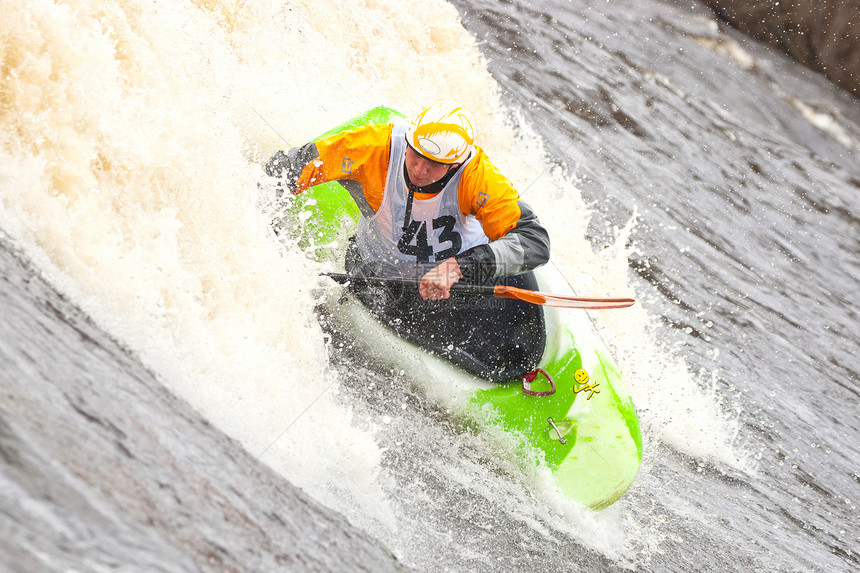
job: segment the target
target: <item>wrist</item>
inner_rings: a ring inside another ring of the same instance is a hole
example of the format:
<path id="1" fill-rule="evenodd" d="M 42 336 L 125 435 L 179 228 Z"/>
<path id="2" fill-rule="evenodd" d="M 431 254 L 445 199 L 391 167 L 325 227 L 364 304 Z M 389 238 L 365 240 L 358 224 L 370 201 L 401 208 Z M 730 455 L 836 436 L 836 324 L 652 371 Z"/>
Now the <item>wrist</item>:
<path id="1" fill-rule="evenodd" d="M 497 267 L 494 253 L 487 244 L 474 247 L 459 254 L 454 257 L 458 264 L 461 273 L 464 279 L 470 282 L 477 283 L 497 275 Z"/>

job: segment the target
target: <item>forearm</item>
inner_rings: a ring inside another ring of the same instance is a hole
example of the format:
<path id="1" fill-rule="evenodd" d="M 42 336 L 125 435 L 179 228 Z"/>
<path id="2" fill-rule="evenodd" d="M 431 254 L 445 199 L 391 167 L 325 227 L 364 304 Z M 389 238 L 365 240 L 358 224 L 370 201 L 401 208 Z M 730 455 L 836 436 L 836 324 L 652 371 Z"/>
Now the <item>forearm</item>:
<path id="1" fill-rule="evenodd" d="M 473 282 L 496 276 L 508 276 L 524 273 L 545 264 L 549 259 L 550 243 L 548 233 L 528 206 L 520 201 L 521 216 L 515 227 L 498 239 L 487 244 L 472 248 L 456 256 L 465 277 Z"/>
<path id="2" fill-rule="evenodd" d="M 265 172 L 270 176 L 281 178 L 284 187 L 292 194 L 296 194 L 297 190 L 297 181 L 301 176 L 306 166 L 319 157 L 319 152 L 316 143 L 312 142 L 302 146 L 291 149 L 287 152 L 279 151 L 268 161 L 264 167 Z"/>

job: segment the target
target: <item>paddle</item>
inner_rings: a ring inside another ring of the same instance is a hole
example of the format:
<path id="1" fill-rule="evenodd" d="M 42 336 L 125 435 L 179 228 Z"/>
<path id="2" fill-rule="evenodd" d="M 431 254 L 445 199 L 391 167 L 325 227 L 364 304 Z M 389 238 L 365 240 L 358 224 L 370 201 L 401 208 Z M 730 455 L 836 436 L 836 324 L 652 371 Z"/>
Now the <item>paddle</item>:
<path id="1" fill-rule="evenodd" d="M 627 298 L 593 298 L 544 293 L 505 285 L 477 285 L 456 283 L 451 287 L 451 291 L 473 294 L 483 294 L 492 295 L 499 298 L 512 298 L 539 305 L 592 310 L 625 308 L 634 304 L 635 300 Z M 413 286 L 417 289 L 419 281 L 399 278 L 355 276 L 342 273 L 323 273 L 323 275 L 331 278 L 337 282 L 343 284 L 348 282 L 358 285 L 376 285 Z"/>

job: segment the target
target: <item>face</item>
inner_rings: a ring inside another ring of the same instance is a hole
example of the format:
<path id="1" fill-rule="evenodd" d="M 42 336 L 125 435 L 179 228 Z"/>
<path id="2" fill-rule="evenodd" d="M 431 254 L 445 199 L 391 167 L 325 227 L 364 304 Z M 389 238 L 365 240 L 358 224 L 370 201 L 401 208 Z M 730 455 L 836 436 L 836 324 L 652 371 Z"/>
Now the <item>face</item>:
<path id="1" fill-rule="evenodd" d="M 447 165 L 449 164 L 441 164 L 427 159 L 414 151 L 411 147 L 407 146 L 405 161 L 405 165 L 410 179 L 412 183 L 419 187 L 423 187 L 434 183 L 440 179 L 452 168 L 456 168 L 459 164 Z"/>

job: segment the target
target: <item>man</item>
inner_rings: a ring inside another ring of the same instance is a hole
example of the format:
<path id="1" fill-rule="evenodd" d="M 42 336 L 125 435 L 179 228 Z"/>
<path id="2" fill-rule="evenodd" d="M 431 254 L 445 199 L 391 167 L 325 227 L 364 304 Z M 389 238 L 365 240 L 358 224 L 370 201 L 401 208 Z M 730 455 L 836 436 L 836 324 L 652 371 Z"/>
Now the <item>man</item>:
<path id="1" fill-rule="evenodd" d="M 354 243 L 358 259 L 387 274 L 420 278 L 419 293 L 424 300 L 449 299 L 452 286 L 462 279 L 473 283 L 507 281 L 504 277 L 517 277 L 549 261 L 549 235 L 511 184 L 475 144 L 475 123 L 471 112 L 454 102 L 440 101 L 425 109 L 411 123 L 359 127 L 274 155 L 264 168 L 268 175 L 282 178 L 285 185 L 294 195 L 320 183 L 336 180 L 347 189 L 362 213 Z M 449 333 L 453 313 L 461 323 L 471 317 L 498 331 L 499 324 L 491 312 L 471 313 L 462 305 L 445 309 L 411 304 L 412 328 L 408 328 L 407 337 L 414 338 L 434 329 Z M 510 301 L 508 308 L 496 307 L 496 315 L 507 317 L 513 326 L 541 316 Z M 471 334 L 447 345 L 461 348 L 475 338 Z M 477 357 L 481 372 L 496 368 Z M 528 278 L 521 277 L 510 280 L 529 289 Z M 498 364 L 501 358 L 493 355 L 488 362 Z M 402 305 L 397 312 L 407 312 Z"/>
<path id="2" fill-rule="evenodd" d="M 357 244 L 363 260 L 394 264 L 406 276 L 422 270 L 420 293 L 424 299 L 449 298 L 451 286 L 464 276 L 472 280 L 481 280 L 489 277 L 521 274 L 545 263 L 550 255 L 548 235 L 526 203 L 522 202 L 512 185 L 489 160 L 481 148 L 474 145 L 475 133 L 474 119 L 468 110 L 452 102 L 443 101 L 432 105 L 420 113 L 410 125 L 366 126 L 277 154 L 264 167 L 269 176 L 283 177 L 290 192 L 299 193 L 316 184 L 338 179 L 349 191 L 362 213 Z"/>

